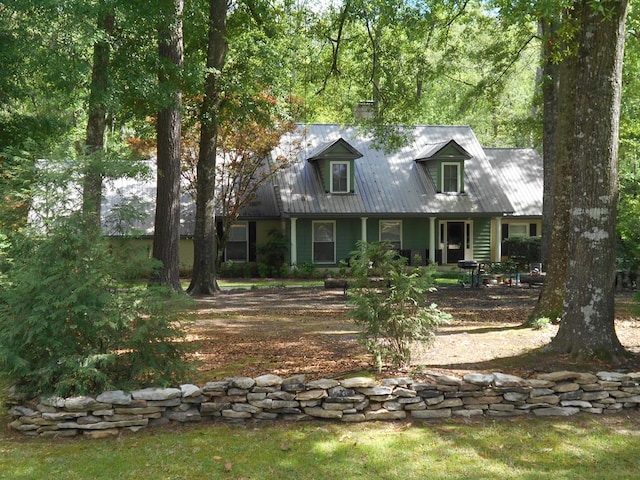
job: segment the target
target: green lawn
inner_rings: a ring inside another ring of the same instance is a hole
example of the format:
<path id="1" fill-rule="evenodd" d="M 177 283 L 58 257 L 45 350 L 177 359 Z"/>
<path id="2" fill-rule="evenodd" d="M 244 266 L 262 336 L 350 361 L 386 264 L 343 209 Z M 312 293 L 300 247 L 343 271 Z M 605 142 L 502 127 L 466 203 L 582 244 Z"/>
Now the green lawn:
<path id="1" fill-rule="evenodd" d="M 385 423 L 348 425 L 331 423 L 253 424 L 246 426 L 212 424 L 153 430 L 101 440 L 47 440 L 8 436 L 0 439 L 0 478 L 15 479 L 187 479 L 197 478 L 216 479 L 307 480 L 403 479 L 554 479 L 636 479 L 640 471 L 640 418 L 620 416 L 593 417 L 584 415 L 567 420 L 527 419 L 489 419 L 471 422 L 445 421 L 434 423 Z"/>

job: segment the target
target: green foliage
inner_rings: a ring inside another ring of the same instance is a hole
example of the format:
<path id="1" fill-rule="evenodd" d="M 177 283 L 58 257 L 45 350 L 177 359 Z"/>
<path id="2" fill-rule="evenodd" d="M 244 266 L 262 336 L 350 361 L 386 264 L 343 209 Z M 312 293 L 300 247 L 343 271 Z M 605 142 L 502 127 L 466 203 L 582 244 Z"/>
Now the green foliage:
<path id="1" fill-rule="evenodd" d="M 257 250 L 258 258 L 259 262 L 264 264 L 276 275 L 280 274 L 285 261 L 286 254 L 288 250 L 288 242 L 283 232 L 277 229 L 273 229 L 268 232 L 268 240 L 264 244 L 259 246 Z"/>
<path id="2" fill-rule="evenodd" d="M 7 254 L 12 263 L 5 270 L 0 289 L 0 368 L 20 389 L 30 393 L 51 393 L 61 395 L 83 394 L 123 386 L 165 383 L 184 371 L 186 344 L 175 342 L 183 333 L 176 321 L 180 308 L 174 297 L 160 291 L 131 286 L 123 274 L 131 273 L 100 238 L 87 232 L 80 221 L 72 217 L 59 221 L 46 237 L 29 234 L 12 237 L 12 244 Z"/>
<path id="3" fill-rule="evenodd" d="M 410 365 L 412 347 L 418 342 L 427 345 L 433 341 L 435 329 L 442 323 L 449 321 L 450 315 L 438 309 L 435 304 L 426 304 L 426 297 L 433 283 L 431 270 L 423 268 L 409 268 L 405 265 L 406 259 L 400 257 L 383 242 L 370 243 L 359 242 L 357 251 L 352 252 L 351 261 L 354 287 L 349 289 L 349 302 L 353 307 L 351 314 L 357 324 L 364 329 L 360 340 L 374 357 L 374 361 L 379 371 L 387 361 L 394 367 L 406 367 Z"/>
<path id="4" fill-rule="evenodd" d="M 519 236 L 508 237 L 502 241 L 503 254 L 507 256 L 512 260 L 522 261 L 526 263 L 541 262 L 541 237 Z"/>

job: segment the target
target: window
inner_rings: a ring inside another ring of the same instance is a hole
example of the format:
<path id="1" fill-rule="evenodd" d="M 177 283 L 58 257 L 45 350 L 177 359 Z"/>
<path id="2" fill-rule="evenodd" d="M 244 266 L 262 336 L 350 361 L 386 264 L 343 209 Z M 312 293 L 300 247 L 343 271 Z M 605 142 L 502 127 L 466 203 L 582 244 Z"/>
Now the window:
<path id="1" fill-rule="evenodd" d="M 248 227 L 247 223 L 236 223 L 231 226 L 225 252 L 227 261 L 244 262 L 248 261 Z"/>
<path id="2" fill-rule="evenodd" d="M 394 249 L 399 250 L 402 248 L 402 222 L 398 220 L 380 220 L 380 241 L 384 241 L 388 242 L 392 244 Z"/>
<path id="3" fill-rule="evenodd" d="M 442 192 L 449 193 L 457 193 L 461 191 L 460 170 L 460 165 L 457 163 L 442 163 Z"/>
<path id="4" fill-rule="evenodd" d="M 529 227 L 528 224 L 517 224 L 511 223 L 513 224 L 509 224 L 508 231 L 508 237 L 523 236 L 528 236 L 529 231 Z"/>
<path id="5" fill-rule="evenodd" d="M 330 162 L 331 174 L 331 180 L 330 191 L 333 193 L 350 193 L 350 166 L 349 162 L 336 162 Z"/>
<path id="6" fill-rule="evenodd" d="M 313 263 L 330 264 L 335 263 L 335 221 L 313 221 Z"/>

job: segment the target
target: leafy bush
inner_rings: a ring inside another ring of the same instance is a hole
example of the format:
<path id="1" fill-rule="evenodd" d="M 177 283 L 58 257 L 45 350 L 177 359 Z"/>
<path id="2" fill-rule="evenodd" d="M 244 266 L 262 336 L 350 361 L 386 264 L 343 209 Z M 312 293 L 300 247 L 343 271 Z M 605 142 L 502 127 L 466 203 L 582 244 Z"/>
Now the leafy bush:
<path id="1" fill-rule="evenodd" d="M 186 342 L 175 342 L 183 334 L 176 320 L 180 307 L 173 296 L 164 291 L 135 287 L 125 282 L 131 273 L 98 235 L 90 235 L 78 219 L 63 219 L 47 236 L 24 235 L 14 238 L 8 253 L 12 262 L 2 278 L 0 293 L 0 367 L 21 390 L 31 393 L 66 395 L 84 394 L 126 385 L 160 384 L 170 381 L 185 370 Z"/>
<path id="2" fill-rule="evenodd" d="M 348 290 L 350 304 L 354 307 L 351 312 L 356 324 L 363 328 L 361 341 L 374 358 L 377 368 L 381 370 L 386 361 L 395 367 L 406 367 L 410 365 L 412 347 L 419 342 L 423 345 L 429 345 L 434 339 L 436 327 L 450 319 L 450 315 L 438 309 L 435 304 L 427 304 L 426 297 L 433 283 L 431 270 L 424 268 L 406 268 L 406 258 L 397 257 L 387 244 L 359 242 L 359 250 L 352 252 L 351 261 L 354 286 Z"/>
<path id="3" fill-rule="evenodd" d="M 266 243 L 258 247 L 257 252 L 259 262 L 267 265 L 273 274 L 278 274 L 282 271 L 282 267 L 285 262 L 286 254 L 288 250 L 288 243 L 284 233 L 276 228 L 268 232 L 268 239 Z"/>

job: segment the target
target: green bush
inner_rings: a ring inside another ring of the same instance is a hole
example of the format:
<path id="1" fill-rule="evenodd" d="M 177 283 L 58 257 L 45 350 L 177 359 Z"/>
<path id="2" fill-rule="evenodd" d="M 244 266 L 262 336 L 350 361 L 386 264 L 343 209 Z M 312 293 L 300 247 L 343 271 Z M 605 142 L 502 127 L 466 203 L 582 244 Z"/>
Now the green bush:
<path id="1" fill-rule="evenodd" d="M 348 290 L 350 304 L 353 306 L 351 313 L 357 325 L 363 328 L 360 340 L 374 358 L 374 362 L 380 371 L 387 361 L 394 367 L 408 367 L 411 362 L 412 347 L 417 343 L 428 345 L 434 340 L 436 328 L 442 323 L 449 321 L 450 315 L 438 309 L 436 305 L 426 303 L 426 297 L 433 285 L 432 270 L 425 268 L 406 268 L 406 258 L 397 257 L 387 244 L 359 242 L 359 249 L 351 254 L 352 273 L 354 280 L 354 287 Z"/>
<path id="2" fill-rule="evenodd" d="M 170 381 L 185 370 L 186 342 L 175 342 L 183 333 L 176 321 L 180 308 L 176 301 L 177 297 L 166 292 L 130 284 L 131 273 L 98 235 L 90 235 L 78 219 L 64 219 L 46 236 L 26 235 L 15 237 L 6 255 L 12 259 L 2 278 L 0 292 L 0 368 L 19 389 L 29 393 L 55 394 L 65 396 L 89 393 L 124 386 L 164 383 Z"/>

